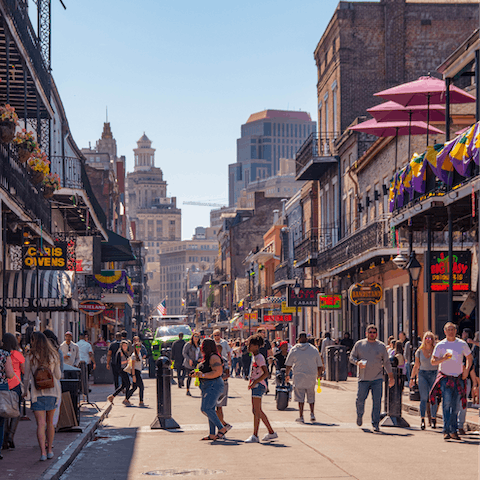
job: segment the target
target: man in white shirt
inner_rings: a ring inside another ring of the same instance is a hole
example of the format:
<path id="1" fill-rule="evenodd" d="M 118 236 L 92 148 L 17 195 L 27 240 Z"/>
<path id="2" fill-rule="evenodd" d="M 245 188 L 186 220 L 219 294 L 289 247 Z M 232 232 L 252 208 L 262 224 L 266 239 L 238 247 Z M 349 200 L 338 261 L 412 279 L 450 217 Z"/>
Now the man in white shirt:
<path id="1" fill-rule="evenodd" d="M 80 360 L 79 355 L 79 349 L 78 345 L 73 342 L 73 335 L 71 331 L 67 331 L 65 334 L 65 341 L 60 345 L 59 349 L 62 351 L 64 359 L 64 363 L 73 366 L 77 367 Z"/>
<path id="2" fill-rule="evenodd" d="M 444 425 L 443 430 L 445 440 L 451 439 L 460 440 L 457 431 L 457 420 L 460 390 L 465 389 L 465 380 L 469 372 L 472 365 L 473 359 L 469 346 L 465 341 L 456 337 L 457 328 L 455 324 L 448 322 L 444 327 L 445 339 L 437 343 L 433 352 L 431 362 L 432 365 L 438 365 L 439 373 L 443 376 L 440 380 L 440 385 L 443 402 L 443 421 Z M 463 360 L 466 356 L 466 365 L 465 370 Z"/>
<path id="3" fill-rule="evenodd" d="M 222 356 L 224 361 L 228 362 L 228 365 L 230 369 L 231 363 L 231 348 L 227 340 L 223 339 L 221 336 L 221 330 L 217 329 L 213 331 L 213 340 L 214 340 L 216 344 L 220 344 L 222 347 Z"/>
<path id="4" fill-rule="evenodd" d="M 87 334 L 83 333 L 79 335 L 80 339 L 77 343 L 79 350 L 79 358 L 80 358 L 79 362 L 84 362 L 89 366 L 88 370 L 90 375 L 90 369 L 95 369 L 96 365 L 95 363 L 92 345 L 85 339 L 86 335 Z"/>

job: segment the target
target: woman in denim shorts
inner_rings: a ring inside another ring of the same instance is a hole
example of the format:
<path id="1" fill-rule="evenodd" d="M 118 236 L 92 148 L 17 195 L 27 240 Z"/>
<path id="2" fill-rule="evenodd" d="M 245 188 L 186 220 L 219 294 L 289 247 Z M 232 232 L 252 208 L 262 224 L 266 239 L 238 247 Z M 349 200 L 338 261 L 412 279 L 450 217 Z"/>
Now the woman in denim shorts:
<path id="1" fill-rule="evenodd" d="M 261 405 L 262 396 L 266 393 L 267 387 L 265 379 L 269 376 L 268 370 L 264 356 L 259 353 L 259 349 L 264 343 L 263 337 L 259 334 L 251 336 L 248 340 L 248 350 L 252 356 L 252 360 L 249 378 L 250 378 L 248 387 L 252 393 L 252 403 L 254 418 L 254 432 L 244 443 L 260 443 L 258 435 L 260 420 L 264 423 L 268 430 L 268 434 L 263 437 L 261 441 L 269 441 L 279 437 L 272 428 L 267 417 L 263 411 Z"/>

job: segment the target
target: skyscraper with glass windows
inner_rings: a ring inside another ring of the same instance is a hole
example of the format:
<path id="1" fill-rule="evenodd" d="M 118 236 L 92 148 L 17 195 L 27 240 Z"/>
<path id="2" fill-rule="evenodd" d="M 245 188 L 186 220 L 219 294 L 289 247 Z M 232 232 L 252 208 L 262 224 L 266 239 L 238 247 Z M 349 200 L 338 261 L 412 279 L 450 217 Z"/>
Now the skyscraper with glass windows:
<path id="1" fill-rule="evenodd" d="M 241 125 L 241 138 L 237 139 L 237 162 L 229 165 L 229 206 L 235 206 L 240 195 L 241 190 L 247 187 L 250 183 L 277 175 L 280 170 L 280 158 L 293 159 L 297 150 L 309 135 L 316 130 L 316 122 L 312 120 L 308 112 L 275 110 L 265 110 L 251 115 L 245 124 Z"/>

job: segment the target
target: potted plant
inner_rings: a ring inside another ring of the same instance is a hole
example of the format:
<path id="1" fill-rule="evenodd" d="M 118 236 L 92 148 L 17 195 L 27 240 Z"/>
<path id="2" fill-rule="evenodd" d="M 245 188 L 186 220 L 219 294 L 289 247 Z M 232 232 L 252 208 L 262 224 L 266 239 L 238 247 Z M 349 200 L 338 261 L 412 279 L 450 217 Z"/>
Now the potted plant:
<path id="1" fill-rule="evenodd" d="M 44 176 L 43 182 L 44 189 L 43 193 L 44 197 L 48 199 L 52 198 L 56 190 L 60 189 L 61 184 L 59 175 L 55 173 L 49 173 Z"/>
<path id="2" fill-rule="evenodd" d="M 4 143 L 8 143 L 12 141 L 14 137 L 15 133 L 15 128 L 18 123 L 18 117 L 16 113 L 14 108 L 8 104 L 0 107 L 0 141 Z"/>
<path id="3" fill-rule="evenodd" d="M 31 180 L 34 185 L 40 183 L 49 172 L 49 162 L 45 153 L 41 151 L 37 148 L 30 157 L 27 161 L 27 166 L 31 174 Z"/>
<path id="4" fill-rule="evenodd" d="M 18 155 L 20 163 L 25 163 L 32 154 L 38 147 L 34 137 L 33 132 L 27 132 L 25 128 L 21 132 L 17 133 L 14 139 L 13 138 L 13 142 L 17 147 L 18 151 Z"/>

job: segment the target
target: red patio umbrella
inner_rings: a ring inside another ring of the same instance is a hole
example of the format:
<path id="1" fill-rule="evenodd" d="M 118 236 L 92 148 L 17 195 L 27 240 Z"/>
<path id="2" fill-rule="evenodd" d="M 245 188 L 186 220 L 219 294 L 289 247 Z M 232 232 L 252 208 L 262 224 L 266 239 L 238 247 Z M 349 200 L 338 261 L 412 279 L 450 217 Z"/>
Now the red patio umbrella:
<path id="1" fill-rule="evenodd" d="M 430 105 L 442 104 L 446 104 L 446 86 L 444 81 L 430 76 L 422 76 L 417 80 L 396 86 L 391 88 L 374 94 L 374 96 L 379 96 L 385 99 L 396 102 L 404 106 L 427 105 L 427 124 L 429 124 L 429 120 Z M 454 104 L 471 103 L 475 103 L 476 98 L 454 85 L 449 85 L 450 103 Z M 427 147 L 428 145 L 428 131 L 427 133 Z"/>

